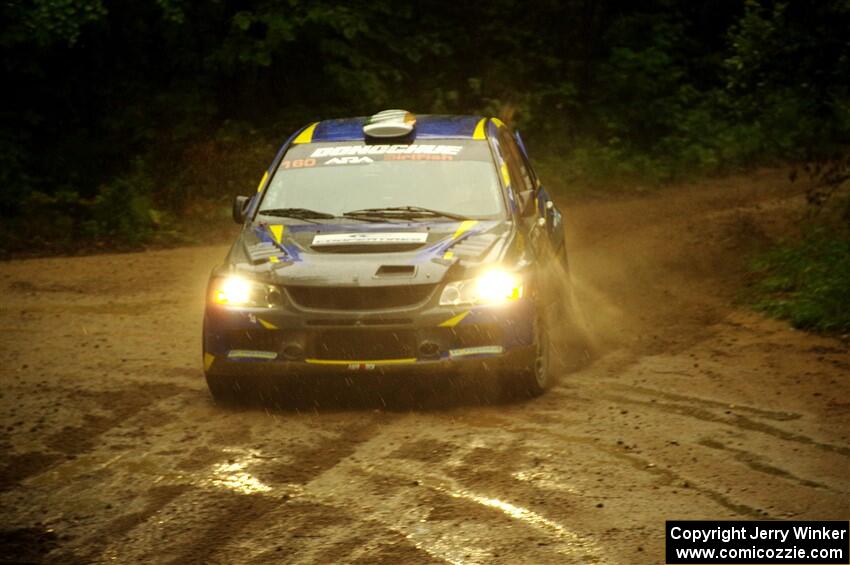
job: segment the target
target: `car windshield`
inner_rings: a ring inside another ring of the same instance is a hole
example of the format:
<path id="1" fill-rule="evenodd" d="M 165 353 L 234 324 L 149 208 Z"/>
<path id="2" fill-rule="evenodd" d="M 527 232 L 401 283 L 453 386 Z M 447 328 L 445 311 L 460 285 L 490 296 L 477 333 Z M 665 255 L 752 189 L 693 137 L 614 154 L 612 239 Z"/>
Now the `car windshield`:
<path id="1" fill-rule="evenodd" d="M 357 211 L 361 214 L 377 214 L 376 209 L 410 207 L 440 212 L 471 219 L 494 219 L 504 217 L 504 201 L 488 144 L 482 140 L 430 139 L 408 144 L 345 142 L 313 143 L 292 146 L 282 160 L 270 183 L 260 207 L 260 212 L 294 208 L 305 209 L 341 216 L 346 213 Z"/>

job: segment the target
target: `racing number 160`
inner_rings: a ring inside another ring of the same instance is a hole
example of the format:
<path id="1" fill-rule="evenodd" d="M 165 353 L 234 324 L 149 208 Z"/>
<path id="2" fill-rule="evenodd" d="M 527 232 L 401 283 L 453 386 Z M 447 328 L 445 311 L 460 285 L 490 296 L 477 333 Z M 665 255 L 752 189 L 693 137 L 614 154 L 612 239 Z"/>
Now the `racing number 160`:
<path id="1" fill-rule="evenodd" d="M 312 167 L 316 165 L 316 160 L 312 158 L 305 159 L 298 159 L 290 161 L 286 160 L 282 161 L 281 165 L 283 169 L 298 168 Z"/>

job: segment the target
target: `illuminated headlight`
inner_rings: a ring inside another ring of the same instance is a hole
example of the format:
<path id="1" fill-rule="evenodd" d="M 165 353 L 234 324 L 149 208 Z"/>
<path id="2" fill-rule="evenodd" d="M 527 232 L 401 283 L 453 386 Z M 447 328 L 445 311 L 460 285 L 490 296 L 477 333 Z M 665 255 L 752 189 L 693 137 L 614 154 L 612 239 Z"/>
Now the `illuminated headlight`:
<path id="1" fill-rule="evenodd" d="M 230 276 L 214 280 L 210 292 L 210 301 L 214 304 L 225 306 L 242 306 L 264 308 L 272 308 L 280 305 L 282 301 L 281 293 L 276 287 L 248 279 L 236 276 Z"/>
<path id="2" fill-rule="evenodd" d="M 495 304 L 516 300 L 522 297 L 523 293 L 522 279 L 518 275 L 499 270 L 493 270 L 485 273 L 476 278 L 448 283 L 445 287 L 440 298 L 440 305 Z"/>

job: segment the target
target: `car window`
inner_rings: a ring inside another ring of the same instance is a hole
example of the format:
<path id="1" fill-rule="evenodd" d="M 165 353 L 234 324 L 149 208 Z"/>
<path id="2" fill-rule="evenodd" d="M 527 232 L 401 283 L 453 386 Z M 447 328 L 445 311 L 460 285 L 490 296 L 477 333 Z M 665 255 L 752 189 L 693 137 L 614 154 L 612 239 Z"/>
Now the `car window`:
<path id="1" fill-rule="evenodd" d="M 524 177 L 527 185 L 533 188 L 537 186 L 537 179 L 534 173 L 534 171 L 526 154 L 520 147 L 515 137 L 511 134 L 511 145 L 515 147 L 521 169 L 521 173 Z"/>
<path id="2" fill-rule="evenodd" d="M 530 179 L 527 175 L 523 175 L 523 167 L 518 155 L 516 146 L 512 145 L 510 135 L 505 128 L 501 127 L 498 130 L 498 149 L 502 158 L 507 165 L 512 187 L 514 191 L 519 192 L 530 189 L 532 185 Z"/>
<path id="3" fill-rule="evenodd" d="M 366 144 L 354 141 L 315 143 L 292 146 L 287 152 L 270 182 L 260 206 L 260 211 L 278 208 L 304 208 L 339 215 L 352 210 L 402 206 L 418 206 L 461 215 L 476 219 L 491 219 L 505 217 L 505 206 L 491 152 L 486 141 L 449 139 L 428 139 L 409 144 Z"/>

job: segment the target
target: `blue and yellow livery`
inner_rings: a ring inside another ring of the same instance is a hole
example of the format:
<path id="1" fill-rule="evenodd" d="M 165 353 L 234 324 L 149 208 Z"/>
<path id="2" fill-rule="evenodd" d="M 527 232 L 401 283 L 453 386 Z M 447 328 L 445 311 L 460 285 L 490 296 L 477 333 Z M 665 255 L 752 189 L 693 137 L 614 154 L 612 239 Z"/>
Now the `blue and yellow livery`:
<path id="1" fill-rule="evenodd" d="M 285 383 L 287 376 L 339 371 L 376 371 L 387 372 L 480 370 L 496 378 L 509 377 L 533 394 L 540 394 L 551 381 L 551 328 L 558 313 L 566 262 L 561 215 L 533 171 L 520 138 L 499 120 L 478 116 L 415 115 L 403 110 L 388 110 L 371 116 L 313 122 L 292 135 L 279 151 L 253 195 L 235 198 L 233 217 L 243 228 L 222 265 L 215 269 L 209 283 L 204 321 L 203 365 L 209 387 L 216 400 L 228 400 L 250 387 L 258 375 Z"/>

